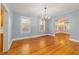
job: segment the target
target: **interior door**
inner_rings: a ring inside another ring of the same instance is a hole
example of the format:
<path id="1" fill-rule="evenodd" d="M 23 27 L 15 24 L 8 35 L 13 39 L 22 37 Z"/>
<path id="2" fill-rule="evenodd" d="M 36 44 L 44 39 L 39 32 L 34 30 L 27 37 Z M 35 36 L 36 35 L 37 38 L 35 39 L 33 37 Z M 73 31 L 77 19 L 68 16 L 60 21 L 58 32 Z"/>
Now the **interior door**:
<path id="1" fill-rule="evenodd" d="M 3 52 L 3 33 L 0 33 L 0 54 L 4 53 Z"/>
<path id="2" fill-rule="evenodd" d="M 3 24 L 4 20 L 5 16 L 4 17 L 5 13 L 5 10 L 1 4 L 0 13 L 0 54 L 4 53 L 3 52 L 3 37 L 4 35 L 3 28 L 4 22 Z"/>

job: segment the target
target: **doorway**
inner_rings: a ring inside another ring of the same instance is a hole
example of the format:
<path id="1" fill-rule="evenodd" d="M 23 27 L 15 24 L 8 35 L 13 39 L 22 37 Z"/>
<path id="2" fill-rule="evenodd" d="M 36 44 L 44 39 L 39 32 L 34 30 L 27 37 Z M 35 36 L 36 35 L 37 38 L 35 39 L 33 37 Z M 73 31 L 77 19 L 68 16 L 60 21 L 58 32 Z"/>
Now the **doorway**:
<path id="1" fill-rule="evenodd" d="M 4 28 L 4 23 L 6 11 L 2 4 L 1 3 L 0 12 L 0 54 L 4 53 L 3 52 L 3 46 L 4 34 L 4 30 L 3 32 Z"/>

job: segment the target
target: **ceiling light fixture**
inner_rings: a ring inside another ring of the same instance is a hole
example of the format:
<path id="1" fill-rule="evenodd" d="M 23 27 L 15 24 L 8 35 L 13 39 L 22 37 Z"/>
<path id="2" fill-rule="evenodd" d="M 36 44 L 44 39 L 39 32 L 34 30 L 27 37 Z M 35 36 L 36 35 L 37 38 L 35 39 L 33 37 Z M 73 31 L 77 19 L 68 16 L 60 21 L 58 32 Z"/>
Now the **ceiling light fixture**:
<path id="1" fill-rule="evenodd" d="M 50 20 L 51 18 L 51 17 L 47 15 L 47 7 L 44 7 L 44 15 L 42 17 L 43 20 Z"/>

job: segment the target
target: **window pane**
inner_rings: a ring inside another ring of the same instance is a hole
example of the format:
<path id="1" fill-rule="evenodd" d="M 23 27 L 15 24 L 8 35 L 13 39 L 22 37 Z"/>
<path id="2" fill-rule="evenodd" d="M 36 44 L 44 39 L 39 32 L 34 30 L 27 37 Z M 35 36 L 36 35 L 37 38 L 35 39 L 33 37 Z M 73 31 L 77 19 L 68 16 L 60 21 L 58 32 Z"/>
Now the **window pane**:
<path id="1" fill-rule="evenodd" d="M 40 19 L 40 27 L 39 31 L 41 32 L 45 32 L 45 20 Z"/>

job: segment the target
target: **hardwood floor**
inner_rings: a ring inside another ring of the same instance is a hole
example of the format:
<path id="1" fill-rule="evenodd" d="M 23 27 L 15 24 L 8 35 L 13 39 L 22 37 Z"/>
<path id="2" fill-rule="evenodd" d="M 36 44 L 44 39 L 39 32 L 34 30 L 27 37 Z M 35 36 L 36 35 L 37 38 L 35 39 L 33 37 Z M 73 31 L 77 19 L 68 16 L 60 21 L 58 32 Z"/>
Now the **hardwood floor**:
<path id="1" fill-rule="evenodd" d="M 28 39 L 13 41 L 13 42 L 10 49 L 6 54 L 11 55 L 79 55 L 79 43 L 77 42 L 70 41 L 68 38 L 69 38 L 69 35 L 63 34 L 64 35 L 60 34 L 62 35 L 56 34 L 55 35 L 57 36 L 53 37 L 55 36 L 48 36 L 48 35 L 40 37 Z M 62 36 L 64 37 L 61 37 Z"/>

